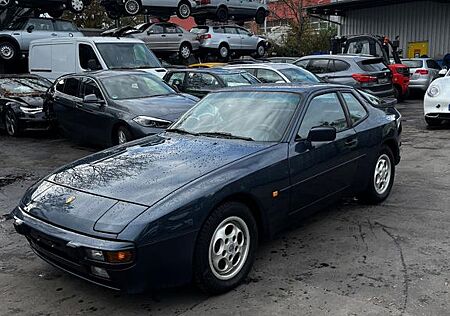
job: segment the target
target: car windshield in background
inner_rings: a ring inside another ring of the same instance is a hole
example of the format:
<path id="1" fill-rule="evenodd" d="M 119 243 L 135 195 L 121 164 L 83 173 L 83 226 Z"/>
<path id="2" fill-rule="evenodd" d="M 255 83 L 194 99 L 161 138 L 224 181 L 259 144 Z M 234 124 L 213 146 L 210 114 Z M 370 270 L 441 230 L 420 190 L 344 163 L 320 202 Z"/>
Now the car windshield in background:
<path id="1" fill-rule="evenodd" d="M 220 76 L 222 80 L 223 80 L 227 87 L 231 87 L 249 85 L 253 84 L 258 83 L 257 81 L 253 79 L 249 76 L 245 76 L 245 74 L 229 74 L 227 75 L 222 75 Z"/>
<path id="2" fill-rule="evenodd" d="M 301 99 L 300 95 L 292 93 L 276 92 L 238 91 L 228 92 L 219 92 L 210 94 L 202 100 L 176 123 L 172 126 L 171 130 L 199 135 L 203 135 L 212 137 L 235 138 L 240 138 L 248 140 L 266 142 L 279 142 L 282 138 L 288 126 Z"/>
<path id="3" fill-rule="evenodd" d="M 282 74 L 288 78 L 290 82 L 297 83 L 305 83 L 303 82 L 317 83 L 321 81 L 316 76 L 309 72 L 302 69 L 292 68 L 282 68 L 277 70 L 282 73 Z"/>
<path id="4" fill-rule="evenodd" d="M 43 80 L 36 78 L 0 78 L 0 90 L 6 95 L 18 95 L 41 94 L 46 92 L 51 85 L 50 81 Z"/>
<path id="5" fill-rule="evenodd" d="M 101 79 L 107 93 L 112 100 L 118 100 L 144 98 L 165 95 L 173 94 L 176 92 L 158 78 L 150 74 L 143 74 L 141 75 L 122 75 Z"/>
<path id="6" fill-rule="evenodd" d="M 98 43 L 96 45 L 105 62 L 109 69 L 135 69 L 158 68 L 162 66 L 156 57 L 147 47 L 144 43 Z"/>
<path id="7" fill-rule="evenodd" d="M 423 61 L 421 60 L 402 60 L 402 64 L 403 64 L 410 68 L 422 68 L 423 66 Z"/>

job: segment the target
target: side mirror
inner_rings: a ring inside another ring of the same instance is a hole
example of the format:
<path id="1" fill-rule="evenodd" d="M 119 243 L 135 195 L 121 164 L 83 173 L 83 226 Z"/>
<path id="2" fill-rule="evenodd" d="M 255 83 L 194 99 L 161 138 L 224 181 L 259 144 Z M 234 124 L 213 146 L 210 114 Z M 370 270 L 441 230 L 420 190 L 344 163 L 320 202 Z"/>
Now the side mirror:
<path id="1" fill-rule="evenodd" d="M 315 127 L 311 129 L 308 135 L 307 139 L 311 142 L 325 142 L 334 141 L 336 138 L 336 129 L 333 127 L 321 126 L 323 127 Z"/>
<path id="2" fill-rule="evenodd" d="M 83 103 L 92 104 L 97 104 L 102 105 L 106 102 L 104 100 L 98 99 L 98 97 L 94 94 L 88 94 L 90 95 L 86 95 L 83 99 Z"/>
<path id="3" fill-rule="evenodd" d="M 173 80 L 172 85 L 177 92 L 181 92 L 182 81 L 178 79 L 174 79 L 176 80 Z"/>
<path id="4" fill-rule="evenodd" d="M 438 74 L 439 74 L 439 77 L 445 77 L 448 71 L 447 69 L 444 69 L 440 70 Z"/>
<path id="5" fill-rule="evenodd" d="M 248 33 L 248 36 L 251 37 L 254 35 L 252 33 Z"/>
<path id="6" fill-rule="evenodd" d="M 35 25 L 31 25 L 29 26 L 28 26 L 26 30 L 27 30 L 28 33 L 32 33 L 35 27 L 33 26 Z"/>

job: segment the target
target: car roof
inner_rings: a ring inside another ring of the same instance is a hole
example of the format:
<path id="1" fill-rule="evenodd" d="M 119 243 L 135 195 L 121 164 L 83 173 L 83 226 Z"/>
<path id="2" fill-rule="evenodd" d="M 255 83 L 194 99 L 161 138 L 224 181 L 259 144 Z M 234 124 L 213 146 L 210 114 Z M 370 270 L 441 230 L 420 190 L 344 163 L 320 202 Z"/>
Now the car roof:
<path id="1" fill-rule="evenodd" d="M 230 68 L 226 68 L 214 67 L 212 68 L 194 68 L 176 69 L 168 71 L 170 72 L 186 72 L 207 73 L 211 73 L 220 75 L 221 74 L 236 74 L 246 72 L 243 70 Z"/>
<path id="2" fill-rule="evenodd" d="M 292 64 L 286 63 L 274 63 L 268 62 L 270 63 L 264 63 L 244 64 L 234 64 L 226 66 L 226 69 L 243 68 L 241 69 L 252 68 L 268 68 L 277 69 L 296 68 L 300 68 L 297 66 Z"/>
<path id="3" fill-rule="evenodd" d="M 134 38 L 124 37 L 109 37 L 107 36 L 103 37 L 97 36 L 99 37 L 90 37 L 84 36 L 82 37 L 62 37 L 46 38 L 32 41 L 32 45 L 36 44 L 49 43 L 68 42 L 66 41 L 77 42 L 86 42 L 98 44 L 99 43 L 144 43 L 142 40 Z"/>
<path id="4" fill-rule="evenodd" d="M 351 87 L 344 85 L 325 83 L 308 83 L 292 84 L 280 83 L 278 84 L 260 84 L 243 86 L 233 87 L 222 89 L 217 91 L 224 92 L 240 91 L 247 92 L 287 92 L 303 94 L 308 94 L 324 90 L 344 88 L 349 89 L 355 89 Z"/>
<path id="5" fill-rule="evenodd" d="M 328 54 L 324 55 L 311 55 L 305 56 L 299 59 L 299 60 L 310 59 L 328 59 L 349 60 L 353 60 L 358 61 L 370 59 L 379 59 L 382 57 L 375 57 L 371 55 L 359 54 L 341 54 L 333 55 Z"/>
<path id="6" fill-rule="evenodd" d="M 57 21 L 61 21 L 73 23 L 73 21 L 66 19 L 62 19 L 47 17 L 41 17 L 25 16 L 21 16 L 23 17 L 19 17 L 15 20 L 22 20 L 33 19 L 46 20 Z"/>
<path id="7" fill-rule="evenodd" d="M 97 79 L 102 79 L 116 76 L 125 75 L 147 75 L 151 74 L 145 71 L 141 70 L 99 70 L 97 71 L 90 71 L 79 73 L 74 73 L 65 75 L 62 77 L 83 77 L 83 76 L 92 78 Z"/>

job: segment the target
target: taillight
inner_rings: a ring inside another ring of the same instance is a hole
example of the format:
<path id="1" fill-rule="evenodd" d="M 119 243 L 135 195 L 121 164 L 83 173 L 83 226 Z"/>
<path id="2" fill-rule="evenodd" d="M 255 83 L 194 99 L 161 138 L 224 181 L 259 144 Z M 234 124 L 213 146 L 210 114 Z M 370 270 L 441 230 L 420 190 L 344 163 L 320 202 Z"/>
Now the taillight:
<path id="1" fill-rule="evenodd" d="M 425 69 L 420 69 L 416 70 L 416 73 L 422 75 L 428 75 L 429 73 L 429 71 Z"/>
<path id="2" fill-rule="evenodd" d="M 196 3 L 200 5 L 204 5 L 211 4 L 211 0 L 197 0 Z"/>
<path id="3" fill-rule="evenodd" d="M 199 36 L 199 40 L 204 40 L 212 38 L 212 35 L 210 34 L 203 34 Z"/>
<path id="4" fill-rule="evenodd" d="M 353 73 L 352 78 L 358 82 L 362 83 L 366 83 L 375 82 L 379 79 L 377 77 L 364 74 L 354 74 Z"/>

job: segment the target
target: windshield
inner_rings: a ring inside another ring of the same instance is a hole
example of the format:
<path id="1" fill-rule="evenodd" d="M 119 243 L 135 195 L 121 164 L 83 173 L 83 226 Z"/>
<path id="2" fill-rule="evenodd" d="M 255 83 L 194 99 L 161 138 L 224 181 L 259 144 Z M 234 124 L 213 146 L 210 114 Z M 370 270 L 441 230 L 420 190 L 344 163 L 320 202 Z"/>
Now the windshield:
<path id="1" fill-rule="evenodd" d="M 423 66 L 423 61 L 421 60 L 402 60 L 402 64 L 403 64 L 409 67 L 410 68 L 422 68 Z"/>
<path id="2" fill-rule="evenodd" d="M 46 92 L 51 85 L 49 81 L 43 79 L 35 78 L 2 78 L 0 81 L 0 89 L 4 95 L 20 95 L 41 94 Z"/>
<path id="3" fill-rule="evenodd" d="M 147 47 L 144 43 L 98 43 L 96 45 L 102 57 L 109 69 L 135 69 L 158 68 L 162 67 L 159 61 L 155 56 Z"/>
<path id="4" fill-rule="evenodd" d="M 206 133 L 206 136 L 211 135 L 211 137 L 223 135 L 227 135 L 250 140 L 265 142 L 280 142 L 292 118 L 297 107 L 300 102 L 301 96 L 293 93 L 275 92 L 241 91 L 225 91 L 223 92 L 211 93 L 198 103 L 194 108 L 189 111 L 177 122 L 173 125 L 171 129 L 194 134 L 199 134 Z"/>
<path id="5" fill-rule="evenodd" d="M 302 83 L 306 82 L 313 83 L 317 83 L 321 81 L 313 74 L 306 70 L 299 68 L 281 68 L 283 69 L 278 69 L 280 72 L 288 78 L 290 82 L 295 83 Z"/>
<path id="6" fill-rule="evenodd" d="M 258 81 L 254 79 L 253 79 L 249 76 L 245 76 L 245 74 L 230 74 L 226 75 L 222 75 L 220 76 L 224 82 L 227 87 L 231 87 L 247 85 L 258 83 Z"/>
<path id="7" fill-rule="evenodd" d="M 172 94 L 176 93 L 176 92 L 154 75 L 144 73 L 142 74 L 132 74 L 122 75 L 101 79 L 102 84 L 103 84 L 108 95 L 111 99 L 116 100 L 132 99 L 152 97 L 156 96 Z"/>

